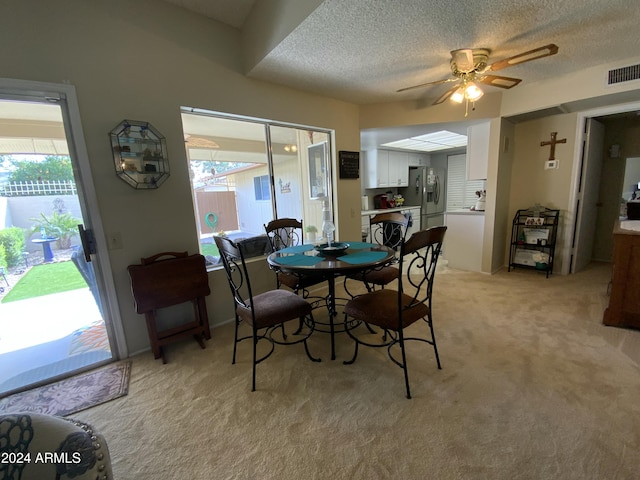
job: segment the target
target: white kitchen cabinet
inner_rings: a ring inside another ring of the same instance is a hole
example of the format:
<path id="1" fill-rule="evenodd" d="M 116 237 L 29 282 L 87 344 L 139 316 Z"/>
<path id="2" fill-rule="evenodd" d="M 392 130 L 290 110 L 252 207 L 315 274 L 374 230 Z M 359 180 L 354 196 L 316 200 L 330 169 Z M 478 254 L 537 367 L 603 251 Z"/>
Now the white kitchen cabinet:
<path id="1" fill-rule="evenodd" d="M 423 154 L 415 152 L 408 152 L 408 167 L 418 167 L 427 166 L 429 158 L 428 154 Z"/>
<path id="2" fill-rule="evenodd" d="M 364 164 L 365 178 L 365 188 L 374 188 L 389 187 L 389 178 L 388 174 L 389 158 L 389 151 L 385 150 L 370 150 L 365 152 L 365 160 Z"/>
<path id="3" fill-rule="evenodd" d="M 388 172 L 389 186 L 394 187 L 404 187 L 408 186 L 408 152 L 389 151 L 388 164 Z"/>
<path id="4" fill-rule="evenodd" d="M 483 180 L 487 178 L 488 163 L 489 155 L 489 146 L 490 122 L 485 122 L 469 127 L 467 133 L 468 138 L 467 149 L 467 180 Z"/>
<path id="5" fill-rule="evenodd" d="M 403 187 L 408 185 L 408 153 L 377 149 L 379 150 L 370 150 L 365 153 L 365 188 Z"/>

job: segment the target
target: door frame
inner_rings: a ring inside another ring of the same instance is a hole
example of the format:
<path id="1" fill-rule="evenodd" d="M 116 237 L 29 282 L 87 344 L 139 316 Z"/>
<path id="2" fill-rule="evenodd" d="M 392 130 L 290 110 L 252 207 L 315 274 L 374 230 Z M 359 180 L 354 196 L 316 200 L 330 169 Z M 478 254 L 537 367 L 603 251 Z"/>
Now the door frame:
<path id="1" fill-rule="evenodd" d="M 572 250 L 569 267 L 572 274 L 581 271 L 591 262 L 596 222 L 599 211 L 597 204 L 599 195 L 600 181 L 603 159 L 605 126 L 593 117 L 585 117 L 585 129 L 581 147 L 583 152 L 582 161 L 582 172 L 579 180 L 578 199 L 576 203 L 577 216 L 572 231 Z M 590 230 L 591 238 L 586 238 Z M 585 218 L 585 213 L 591 213 Z"/>
<path id="2" fill-rule="evenodd" d="M 586 155 L 583 156 L 584 144 L 583 139 L 587 118 L 597 117 L 624 112 L 640 110 L 640 102 L 632 102 L 630 103 L 616 104 L 589 110 L 578 112 L 575 136 L 575 144 L 573 164 L 570 189 L 568 217 L 564 222 L 565 226 L 571 226 L 575 225 L 577 212 L 576 213 L 578 199 L 580 194 L 580 174 L 583 158 L 588 159 Z M 563 258 L 561 274 L 566 275 L 572 273 L 570 270 L 571 256 L 573 253 L 574 238 L 567 238 L 562 254 Z M 593 170 L 587 168 L 585 171 Z"/>
<path id="3" fill-rule="evenodd" d="M 86 208 L 85 226 L 94 232 L 97 255 L 92 255 L 98 288 L 103 306 L 105 323 L 110 335 L 112 356 L 114 360 L 128 358 L 128 351 L 118 305 L 113 273 L 111 267 L 108 248 L 97 199 L 83 131 L 75 87 L 70 84 L 61 84 L 13 79 L 0 78 L 0 95 L 24 97 L 48 97 L 65 99 L 60 104 L 64 118 L 68 123 L 65 128 L 70 154 L 73 152 L 79 176 L 78 195 L 82 199 L 81 208 Z"/>

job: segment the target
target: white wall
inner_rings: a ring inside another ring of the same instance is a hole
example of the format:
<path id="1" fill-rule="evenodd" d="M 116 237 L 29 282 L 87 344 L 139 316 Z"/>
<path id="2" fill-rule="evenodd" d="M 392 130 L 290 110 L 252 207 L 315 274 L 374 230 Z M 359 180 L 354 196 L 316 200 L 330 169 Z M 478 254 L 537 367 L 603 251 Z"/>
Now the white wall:
<path id="1" fill-rule="evenodd" d="M 110 263 L 113 271 L 117 297 L 129 351 L 136 352 L 149 346 L 143 317 L 135 313 L 126 266 L 161 251 L 198 251 L 198 246 L 180 112 L 181 105 L 334 129 L 336 150 L 359 151 L 358 108 L 354 105 L 247 78 L 241 63 L 240 32 L 167 3 L 149 0 L 96 2 L 80 0 L 5 0 L 0 5 L 0 59 L 3 77 L 57 83 L 68 82 L 76 87 L 82 123 L 98 201 L 106 234 L 121 233 L 124 248 L 110 251 Z M 136 191 L 115 176 L 107 132 L 124 119 L 149 121 L 166 137 L 171 171 L 170 177 L 158 190 Z M 216 324 L 233 318 L 231 300 L 223 272 L 214 272 L 209 276 L 213 294 L 207 300 L 211 322 Z M 351 221 L 349 208 L 338 208 L 337 222 L 344 235 L 359 236 L 359 222 Z M 336 180 L 337 194 L 345 198 L 345 205 L 359 204 L 359 188 Z M 262 286 L 274 287 L 273 273 L 264 265 L 258 270 Z"/>
<path id="2" fill-rule="evenodd" d="M 498 141 L 498 153 L 493 155 L 489 164 L 488 173 L 487 190 L 496 193 L 488 197 L 486 207 L 489 214 L 484 214 L 487 221 L 485 228 L 485 246 L 483 260 L 483 271 L 494 273 L 501 269 L 506 263 L 504 256 L 510 247 L 510 234 L 512 226 L 512 219 L 509 202 L 511 191 L 511 177 L 515 154 L 515 126 L 506 120 L 501 120 L 499 138 L 492 141 Z"/>

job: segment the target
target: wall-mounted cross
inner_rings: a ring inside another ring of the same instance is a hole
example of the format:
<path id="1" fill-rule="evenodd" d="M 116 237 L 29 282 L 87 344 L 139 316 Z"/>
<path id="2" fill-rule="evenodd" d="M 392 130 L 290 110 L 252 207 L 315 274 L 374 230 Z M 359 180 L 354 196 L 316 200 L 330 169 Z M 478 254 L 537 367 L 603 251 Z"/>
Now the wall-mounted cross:
<path id="1" fill-rule="evenodd" d="M 551 140 L 549 141 L 542 141 L 539 146 L 543 146 L 550 145 L 550 153 L 549 160 L 554 160 L 555 158 L 555 145 L 558 143 L 566 143 L 566 138 L 564 139 L 557 140 L 556 137 L 558 132 L 551 132 Z"/>

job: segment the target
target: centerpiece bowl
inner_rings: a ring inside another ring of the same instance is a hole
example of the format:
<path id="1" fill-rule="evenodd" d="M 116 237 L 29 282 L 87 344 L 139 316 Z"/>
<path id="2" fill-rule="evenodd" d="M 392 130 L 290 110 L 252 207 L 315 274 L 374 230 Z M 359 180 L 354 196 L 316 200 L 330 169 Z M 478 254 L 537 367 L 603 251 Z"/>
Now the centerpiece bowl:
<path id="1" fill-rule="evenodd" d="M 313 248 L 323 255 L 336 256 L 344 253 L 348 249 L 350 245 L 344 242 L 332 242 L 330 247 L 328 243 L 319 244 Z"/>

